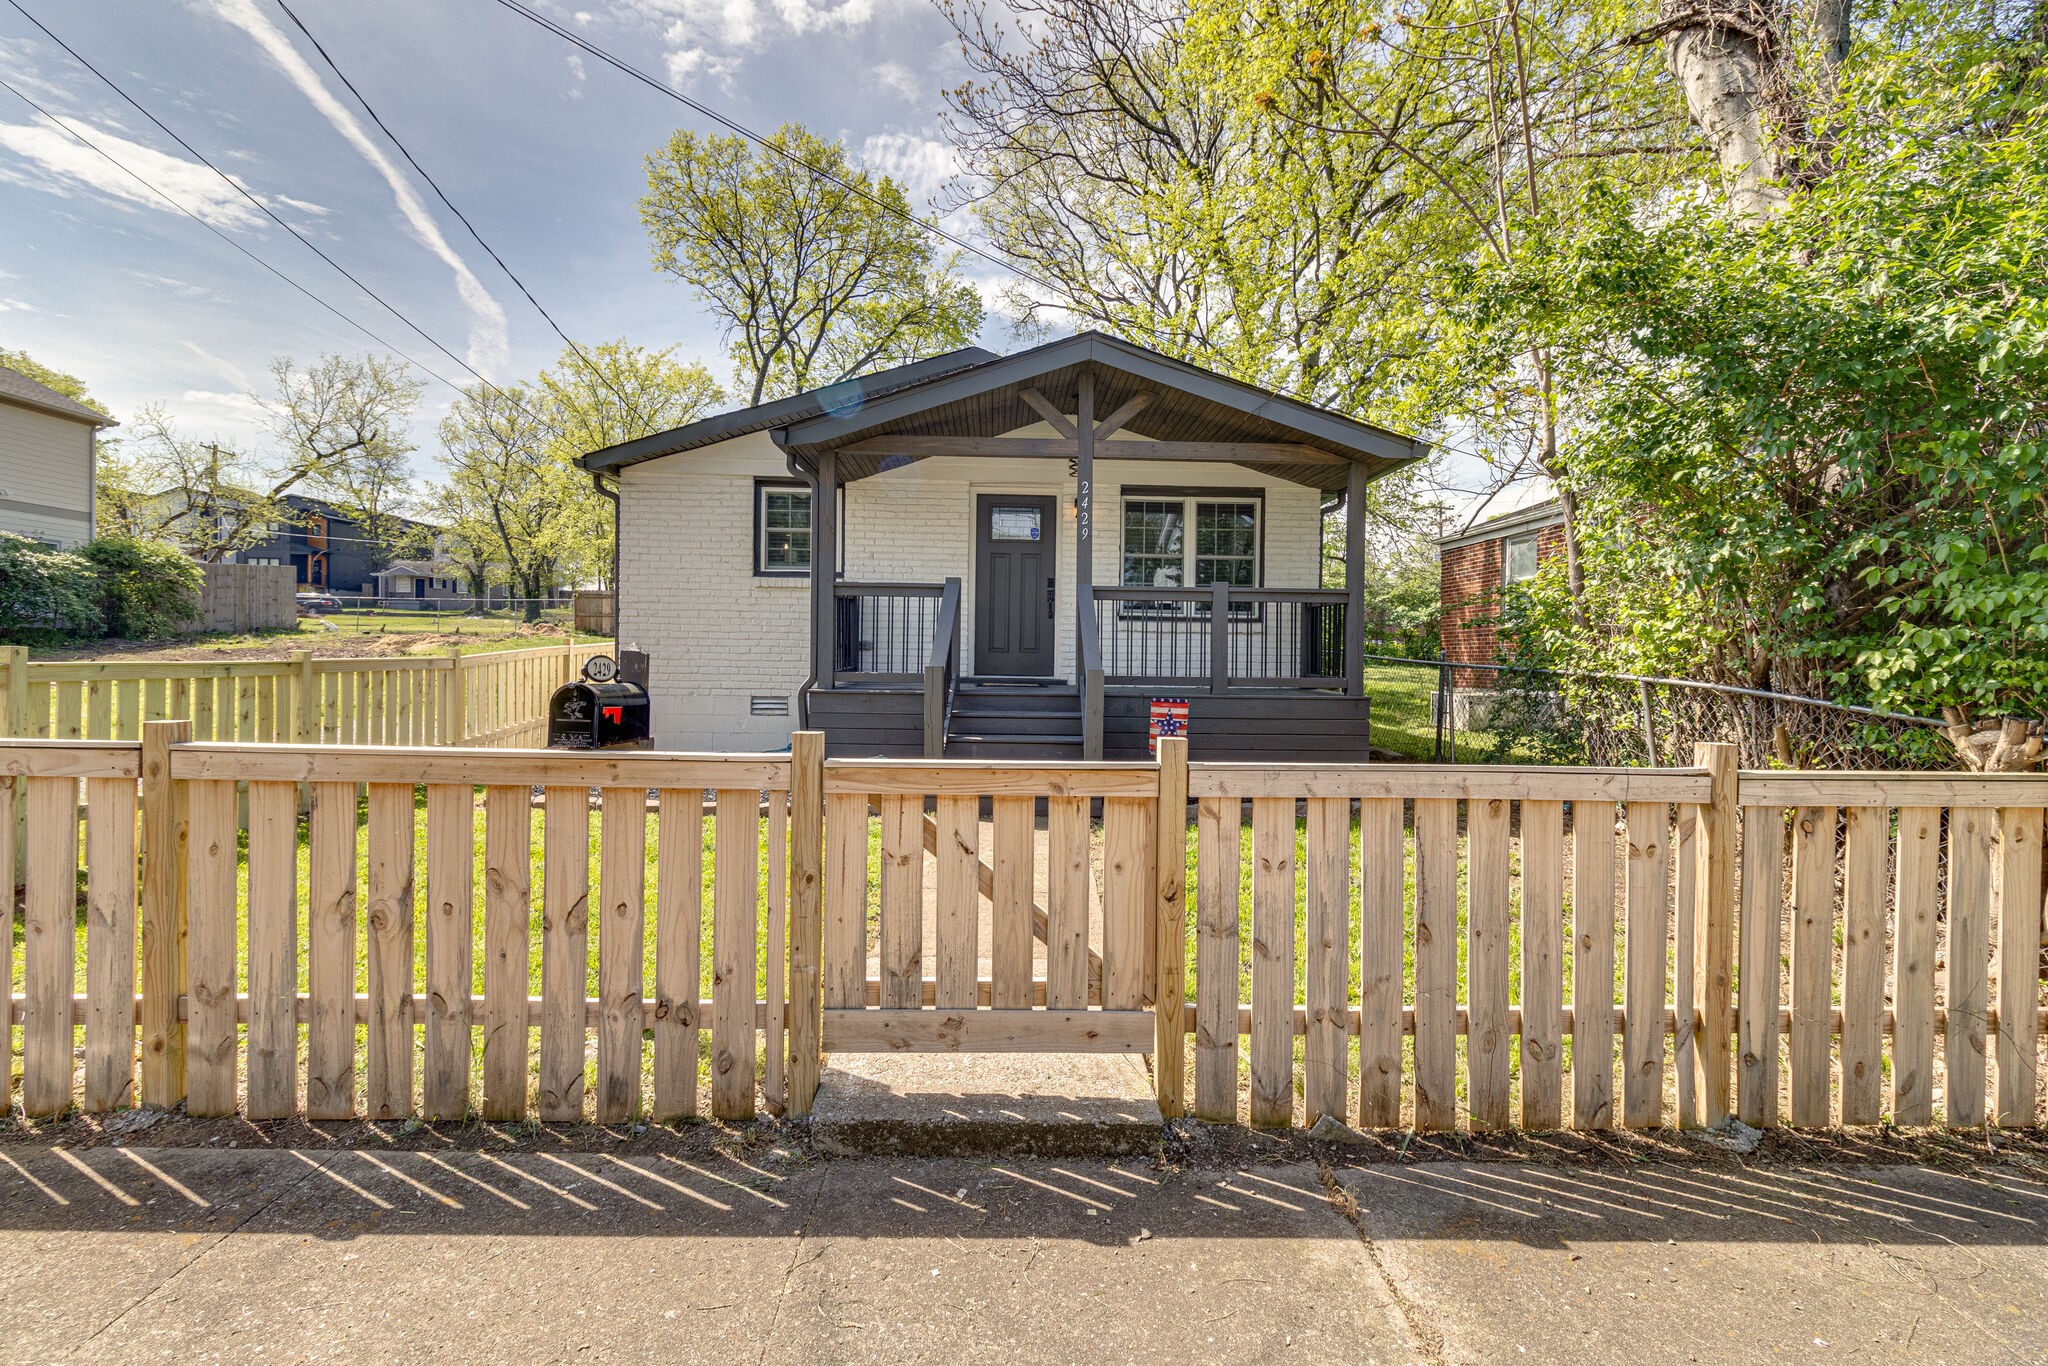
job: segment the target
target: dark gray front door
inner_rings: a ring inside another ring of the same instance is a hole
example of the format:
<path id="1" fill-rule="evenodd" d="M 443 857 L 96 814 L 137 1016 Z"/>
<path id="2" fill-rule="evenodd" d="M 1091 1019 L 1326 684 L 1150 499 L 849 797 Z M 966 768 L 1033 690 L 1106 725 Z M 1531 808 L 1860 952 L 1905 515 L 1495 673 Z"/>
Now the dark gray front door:
<path id="1" fill-rule="evenodd" d="M 1049 676 L 1055 671 L 1054 593 L 1057 498 L 1049 496 L 978 495 L 976 517 L 975 673 L 986 676 Z"/>

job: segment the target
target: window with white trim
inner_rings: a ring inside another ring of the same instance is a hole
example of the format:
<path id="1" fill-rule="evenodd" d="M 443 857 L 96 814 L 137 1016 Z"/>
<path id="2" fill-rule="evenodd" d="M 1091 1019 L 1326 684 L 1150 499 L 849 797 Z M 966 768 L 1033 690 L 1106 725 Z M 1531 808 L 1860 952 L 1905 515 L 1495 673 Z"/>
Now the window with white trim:
<path id="1" fill-rule="evenodd" d="M 1510 585 L 1534 578 L 1538 570 L 1538 535 L 1534 532 L 1505 538 L 1503 549 L 1504 583 Z"/>

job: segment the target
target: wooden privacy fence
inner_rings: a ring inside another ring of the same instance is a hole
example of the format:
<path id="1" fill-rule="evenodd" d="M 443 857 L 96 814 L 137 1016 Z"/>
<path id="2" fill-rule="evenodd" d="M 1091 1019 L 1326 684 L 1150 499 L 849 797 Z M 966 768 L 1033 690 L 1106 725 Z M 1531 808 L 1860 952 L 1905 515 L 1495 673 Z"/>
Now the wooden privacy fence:
<path id="1" fill-rule="evenodd" d="M 145 721 L 188 719 L 198 740 L 241 742 L 517 746 L 543 743 L 547 702 L 553 688 L 576 677 L 586 659 L 607 649 L 605 644 L 565 644 L 466 656 L 455 649 L 441 655 L 380 658 L 320 658 L 300 650 L 285 660 L 220 662 L 136 661 L 33 663 L 21 647 L 0 647 L 0 736 L 70 740 L 138 740 Z"/>
<path id="2" fill-rule="evenodd" d="M 670 1119 L 696 1112 L 700 1080 L 718 1117 L 751 1116 L 757 1100 L 807 1114 L 825 1051 L 1115 1050 L 1149 1055 L 1164 1111 L 1279 1125 L 1336 1116 L 1372 1127 L 1644 1127 L 1672 1122 L 2033 1124 L 2039 1111 L 2043 841 L 2048 779 L 1885 773 L 1736 773 L 1727 747 L 1707 746 L 1689 770 L 1186 764 L 1184 741 L 1165 741 L 1157 764 L 822 761 L 822 736 L 801 733 L 786 756 L 194 744 L 188 722 L 165 722 L 132 741 L 0 740 L 0 865 L 21 889 L 22 947 L 8 1024 L 22 1023 L 22 1105 L 32 1116 L 143 1103 L 253 1116 Z"/>

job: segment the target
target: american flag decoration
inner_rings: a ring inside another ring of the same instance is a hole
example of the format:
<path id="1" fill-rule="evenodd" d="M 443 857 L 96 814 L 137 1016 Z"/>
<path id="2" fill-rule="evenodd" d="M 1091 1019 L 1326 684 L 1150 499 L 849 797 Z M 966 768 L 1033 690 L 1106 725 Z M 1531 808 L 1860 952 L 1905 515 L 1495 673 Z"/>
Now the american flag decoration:
<path id="1" fill-rule="evenodd" d="M 1162 737 L 1184 736 L 1188 733 L 1189 703 L 1184 699 L 1155 698 L 1151 701 L 1148 731 L 1148 751 L 1156 758 L 1158 750 L 1157 741 Z"/>

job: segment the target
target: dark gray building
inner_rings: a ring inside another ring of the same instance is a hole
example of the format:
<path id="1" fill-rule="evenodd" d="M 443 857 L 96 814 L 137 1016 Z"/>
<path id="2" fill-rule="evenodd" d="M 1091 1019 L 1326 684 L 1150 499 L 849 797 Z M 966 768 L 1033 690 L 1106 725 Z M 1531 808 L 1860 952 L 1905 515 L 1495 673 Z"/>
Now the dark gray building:
<path id="1" fill-rule="evenodd" d="M 286 509 L 269 538 L 248 547 L 232 557 L 240 563 L 292 565 L 300 590 L 365 596 L 377 594 L 376 574 L 397 557 L 398 548 L 380 542 L 343 511 L 319 499 L 289 493 L 280 500 Z M 399 531 L 431 538 L 434 528 L 398 518 Z"/>

